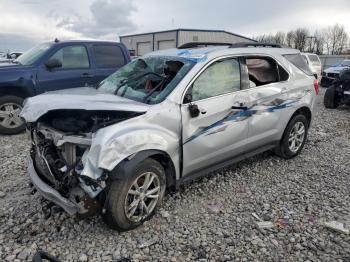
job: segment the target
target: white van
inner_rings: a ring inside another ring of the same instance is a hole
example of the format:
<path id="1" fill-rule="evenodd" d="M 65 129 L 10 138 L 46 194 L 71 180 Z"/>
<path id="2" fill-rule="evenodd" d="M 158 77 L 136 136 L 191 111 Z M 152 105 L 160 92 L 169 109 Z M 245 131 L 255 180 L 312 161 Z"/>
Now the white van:
<path id="1" fill-rule="evenodd" d="M 302 53 L 302 55 L 305 60 L 309 66 L 316 79 L 318 79 L 322 74 L 322 66 L 321 62 L 319 58 L 316 54 L 310 53 Z"/>

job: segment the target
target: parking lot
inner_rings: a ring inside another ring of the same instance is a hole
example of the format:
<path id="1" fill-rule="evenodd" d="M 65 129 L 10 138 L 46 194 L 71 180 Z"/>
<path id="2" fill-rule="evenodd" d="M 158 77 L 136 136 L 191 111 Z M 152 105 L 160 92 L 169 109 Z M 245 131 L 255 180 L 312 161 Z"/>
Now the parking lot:
<path id="1" fill-rule="evenodd" d="M 333 220 L 350 222 L 350 108 L 345 106 L 335 110 L 326 110 L 323 106 L 323 88 L 318 97 L 318 106 L 305 148 L 300 155 L 289 161 L 283 160 L 268 152 L 244 161 L 218 172 L 214 175 L 186 185 L 176 192 L 167 195 L 160 210 L 155 217 L 137 229 L 124 233 L 119 233 L 110 229 L 97 217 L 86 219 L 71 217 L 64 213 L 56 213 L 46 219 L 41 211 L 40 195 L 32 195 L 26 172 L 26 158 L 29 148 L 29 141 L 26 134 L 11 136 L 0 136 L 0 153 L 1 157 L 0 170 L 0 261 L 30 260 L 37 250 L 44 250 L 64 261 L 153 261 L 191 261 L 196 260 L 215 261 L 350 261 L 350 235 L 333 231 L 323 226 L 324 222 Z M 275 226 L 270 229 L 259 229 L 256 224 L 257 220 L 251 213 L 256 213 L 262 220 L 274 222 Z"/>

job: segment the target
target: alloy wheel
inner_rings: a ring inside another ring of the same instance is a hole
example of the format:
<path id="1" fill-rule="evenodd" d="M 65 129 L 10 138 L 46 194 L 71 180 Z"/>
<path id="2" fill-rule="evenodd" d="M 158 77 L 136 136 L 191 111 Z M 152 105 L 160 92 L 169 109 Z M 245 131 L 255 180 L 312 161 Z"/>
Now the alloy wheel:
<path id="1" fill-rule="evenodd" d="M 21 113 L 22 108 L 21 106 L 15 103 L 6 103 L 0 106 L 0 125 L 1 125 L 6 128 L 16 128 L 22 125 L 23 123 L 22 119 L 19 117 L 20 111 Z"/>
<path id="2" fill-rule="evenodd" d="M 129 189 L 125 199 L 125 203 L 124 207 L 126 216 L 129 220 L 134 222 L 138 222 L 150 215 L 156 206 L 161 193 L 160 181 L 158 177 L 155 173 L 151 172 L 145 172 L 136 178 Z"/>
<path id="3" fill-rule="evenodd" d="M 295 153 L 299 150 L 303 143 L 305 135 L 305 127 L 303 123 L 301 122 L 296 122 L 290 132 L 288 141 L 289 149 L 294 153 Z"/>

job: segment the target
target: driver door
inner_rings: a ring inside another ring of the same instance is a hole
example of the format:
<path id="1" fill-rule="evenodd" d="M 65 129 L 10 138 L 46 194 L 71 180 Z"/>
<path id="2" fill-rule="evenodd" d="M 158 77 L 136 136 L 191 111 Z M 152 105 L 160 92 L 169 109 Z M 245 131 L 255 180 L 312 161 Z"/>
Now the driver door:
<path id="1" fill-rule="evenodd" d="M 249 102 L 249 98 L 248 94 L 245 90 L 241 90 L 241 73 L 239 60 L 236 58 L 226 58 L 213 62 L 203 70 L 190 86 L 185 95 L 184 103 L 181 107 L 183 134 L 183 176 L 191 174 L 234 157 L 244 152 L 245 146 L 248 136 L 248 111 L 245 107 Z M 199 115 L 194 114 L 195 110 Z"/>
<path id="2" fill-rule="evenodd" d="M 72 45 L 70 46 L 65 46 L 60 49 L 52 56 L 49 58 L 54 58 L 58 60 L 62 63 L 62 67 L 56 68 L 50 70 L 43 65 L 41 69 L 38 71 L 37 78 L 37 85 L 36 89 L 38 94 L 44 92 L 70 88 L 87 86 L 92 84 L 93 76 L 92 71 L 90 67 L 90 63 L 88 53 L 86 47 L 83 45 Z"/>

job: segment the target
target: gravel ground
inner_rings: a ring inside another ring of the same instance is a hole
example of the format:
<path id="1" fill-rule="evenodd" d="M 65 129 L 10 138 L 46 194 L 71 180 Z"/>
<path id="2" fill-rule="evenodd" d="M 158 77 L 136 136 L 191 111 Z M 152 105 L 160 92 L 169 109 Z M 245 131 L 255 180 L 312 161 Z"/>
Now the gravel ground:
<path id="1" fill-rule="evenodd" d="M 30 260 L 37 249 L 46 251 L 65 261 L 190 261 L 194 260 L 207 261 L 350 261 L 350 235 L 333 231 L 323 226 L 324 221 L 338 220 L 350 222 L 350 107 L 342 107 L 336 110 L 326 110 L 322 105 L 324 89 L 319 96 L 318 109 L 304 149 L 298 157 L 288 161 L 283 160 L 268 152 L 247 160 L 218 172 L 214 175 L 186 185 L 176 192 L 167 196 L 161 209 L 155 217 L 139 228 L 130 232 L 121 233 L 108 229 L 99 217 L 80 220 L 58 212 L 46 220 L 41 210 L 40 195 L 31 195 L 26 174 L 26 156 L 29 146 L 25 134 L 13 136 L 0 136 L 0 184 L 0 261 Z M 259 229 L 256 224 L 257 219 L 252 216 L 253 211 L 264 220 L 276 223 L 272 229 Z"/>

